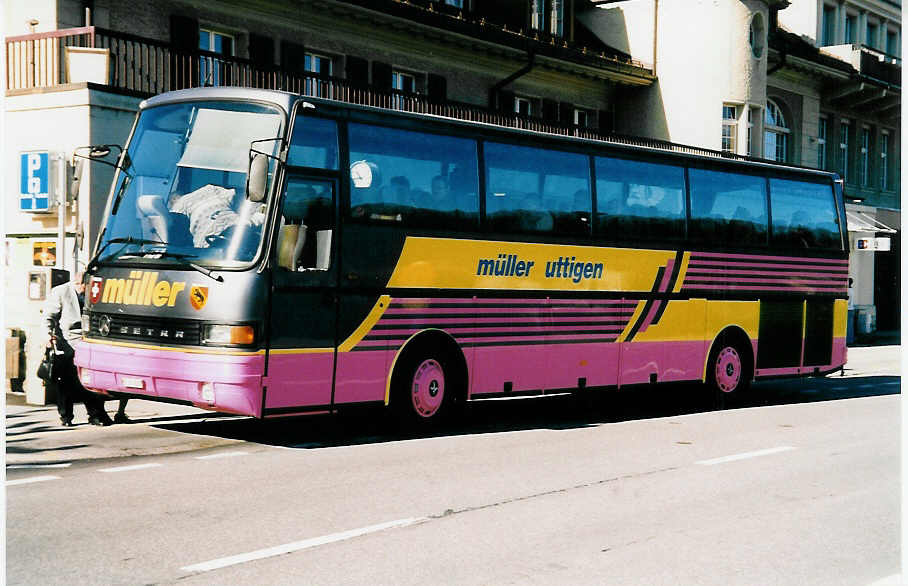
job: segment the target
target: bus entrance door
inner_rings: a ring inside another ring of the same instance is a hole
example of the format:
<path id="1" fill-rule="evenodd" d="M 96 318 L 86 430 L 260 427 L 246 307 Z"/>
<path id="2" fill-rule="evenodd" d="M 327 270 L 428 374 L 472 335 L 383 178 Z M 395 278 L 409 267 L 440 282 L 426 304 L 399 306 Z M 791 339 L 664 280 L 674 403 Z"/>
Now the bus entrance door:
<path id="1" fill-rule="evenodd" d="M 273 274 L 268 365 L 268 383 L 265 393 L 263 416 L 331 409 L 335 357 L 337 268 L 335 260 L 336 184 L 334 180 L 300 175 L 289 172 L 287 177 L 281 203 L 276 251 L 272 260 Z"/>

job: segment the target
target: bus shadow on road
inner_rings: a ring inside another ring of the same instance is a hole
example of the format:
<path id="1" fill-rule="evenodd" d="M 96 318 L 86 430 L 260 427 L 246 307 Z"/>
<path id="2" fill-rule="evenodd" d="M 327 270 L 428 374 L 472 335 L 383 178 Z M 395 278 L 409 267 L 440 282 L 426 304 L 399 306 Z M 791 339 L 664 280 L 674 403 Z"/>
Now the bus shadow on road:
<path id="1" fill-rule="evenodd" d="M 701 385 L 687 383 L 635 388 L 631 390 L 587 390 L 584 394 L 543 396 L 506 400 L 479 401 L 468 404 L 460 418 L 435 431 L 423 433 L 401 432 L 383 409 L 350 411 L 329 415 L 316 415 L 268 420 L 244 418 L 224 418 L 152 424 L 156 427 L 182 433 L 212 436 L 297 449 L 312 449 L 391 442 L 419 438 L 503 433 L 532 430 L 573 429 L 630 421 L 689 415 L 731 408 L 746 408 L 840 400 L 900 394 L 900 376 L 845 377 L 831 376 L 826 378 L 780 379 L 755 382 L 750 396 L 732 405 L 718 406 L 714 396 Z"/>

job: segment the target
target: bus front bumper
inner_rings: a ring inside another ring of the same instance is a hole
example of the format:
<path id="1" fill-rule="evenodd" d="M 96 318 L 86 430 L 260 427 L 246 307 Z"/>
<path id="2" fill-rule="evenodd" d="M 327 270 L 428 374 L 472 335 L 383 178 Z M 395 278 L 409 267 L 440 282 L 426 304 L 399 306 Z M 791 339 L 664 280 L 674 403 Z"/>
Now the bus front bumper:
<path id="1" fill-rule="evenodd" d="M 76 349 L 75 361 L 81 382 L 86 389 L 103 394 L 123 394 L 151 400 L 182 402 L 206 409 L 261 417 L 262 403 L 262 382 L 265 360 L 265 353 L 217 353 L 194 351 L 190 349 L 155 348 L 120 345 L 83 341 Z"/>

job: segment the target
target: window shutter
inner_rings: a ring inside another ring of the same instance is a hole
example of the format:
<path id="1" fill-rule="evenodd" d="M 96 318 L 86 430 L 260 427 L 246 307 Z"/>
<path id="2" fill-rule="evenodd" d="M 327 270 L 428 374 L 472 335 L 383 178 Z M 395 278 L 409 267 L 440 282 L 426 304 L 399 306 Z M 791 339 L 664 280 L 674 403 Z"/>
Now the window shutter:
<path id="1" fill-rule="evenodd" d="M 543 120 L 553 122 L 558 121 L 558 105 L 556 101 L 547 99 L 542 99 L 542 116 Z"/>
<path id="2" fill-rule="evenodd" d="M 609 110 L 599 110 L 598 115 L 598 127 L 600 132 L 607 134 L 614 132 L 614 123 L 613 112 Z"/>
<path id="3" fill-rule="evenodd" d="M 348 55 L 346 57 L 345 72 L 345 76 L 348 81 L 354 84 L 363 86 L 368 85 L 368 69 L 369 65 L 366 59 Z"/>
<path id="4" fill-rule="evenodd" d="M 515 113 L 515 101 L 516 93 L 503 90 L 499 92 L 499 111 L 512 114 Z"/>
<path id="5" fill-rule="evenodd" d="M 445 77 L 440 75 L 429 73 L 427 81 L 427 93 L 430 100 L 441 102 L 447 100 L 447 81 Z"/>
<path id="6" fill-rule="evenodd" d="M 281 41 L 281 68 L 286 71 L 293 73 L 301 73 L 305 72 L 305 49 L 303 45 L 287 41 Z"/>
<path id="7" fill-rule="evenodd" d="M 176 14 L 170 15 L 170 36 L 171 44 L 178 49 L 187 50 L 197 50 L 199 47 L 199 30 L 198 21 L 192 17 Z"/>
<path id="8" fill-rule="evenodd" d="M 390 91 L 392 87 L 392 68 L 389 64 L 378 62 L 372 62 L 372 85 L 379 91 Z"/>
<path id="9" fill-rule="evenodd" d="M 560 103 L 559 118 L 560 122 L 567 125 L 574 125 L 574 108 L 573 104 L 563 102 Z"/>
<path id="10" fill-rule="evenodd" d="M 253 64 L 261 66 L 270 66 L 274 65 L 274 42 L 271 38 L 253 33 L 249 33 L 249 57 Z"/>

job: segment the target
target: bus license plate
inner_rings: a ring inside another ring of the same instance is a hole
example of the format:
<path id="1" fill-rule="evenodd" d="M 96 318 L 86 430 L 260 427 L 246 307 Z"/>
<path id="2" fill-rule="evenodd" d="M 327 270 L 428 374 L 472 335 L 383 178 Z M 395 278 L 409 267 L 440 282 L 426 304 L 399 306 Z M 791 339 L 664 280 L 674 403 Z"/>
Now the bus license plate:
<path id="1" fill-rule="evenodd" d="M 128 388 L 139 389 L 144 389 L 144 380 L 140 378 L 134 377 L 122 377 L 121 381 L 124 387 Z"/>

